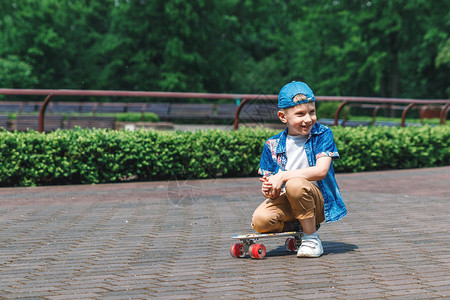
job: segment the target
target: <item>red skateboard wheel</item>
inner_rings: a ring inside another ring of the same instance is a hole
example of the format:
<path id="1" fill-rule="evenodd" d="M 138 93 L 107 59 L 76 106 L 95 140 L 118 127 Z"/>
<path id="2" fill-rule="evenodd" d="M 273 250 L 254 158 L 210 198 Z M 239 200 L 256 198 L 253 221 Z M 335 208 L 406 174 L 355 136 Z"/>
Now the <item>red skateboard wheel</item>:
<path id="1" fill-rule="evenodd" d="M 266 249 L 264 245 L 262 244 L 252 244 L 249 248 L 249 254 L 251 258 L 261 259 L 265 257 L 266 253 Z"/>
<path id="2" fill-rule="evenodd" d="M 285 242 L 285 246 L 286 250 L 293 252 L 295 252 L 299 249 L 298 248 L 296 241 L 297 242 L 295 238 L 289 237 L 291 238 L 287 238 Z"/>
<path id="3" fill-rule="evenodd" d="M 243 244 L 241 243 L 237 243 L 230 246 L 230 253 L 232 257 L 235 257 L 240 258 L 245 256 L 245 249 Z"/>

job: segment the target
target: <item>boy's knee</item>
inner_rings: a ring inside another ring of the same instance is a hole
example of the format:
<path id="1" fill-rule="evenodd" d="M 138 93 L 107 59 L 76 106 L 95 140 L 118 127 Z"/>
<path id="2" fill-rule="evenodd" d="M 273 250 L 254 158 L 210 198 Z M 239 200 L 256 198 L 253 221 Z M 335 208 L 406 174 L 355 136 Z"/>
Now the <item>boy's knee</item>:
<path id="1" fill-rule="evenodd" d="M 310 182 L 306 179 L 298 177 L 290 179 L 286 182 L 285 188 L 287 194 L 291 193 L 295 191 L 300 192 L 308 192 L 310 189 Z"/>
<path id="2" fill-rule="evenodd" d="M 255 213 L 252 218 L 252 226 L 257 232 L 262 233 L 274 232 L 278 232 L 282 230 L 284 226 L 284 224 L 281 219 L 281 218 L 282 217 L 277 214 L 273 215 L 269 214 L 262 214 L 255 212 Z"/>
<path id="3" fill-rule="evenodd" d="M 291 204 L 294 214 L 296 218 L 301 214 L 308 212 L 313 211 L 315 207 L 314 199 L 312 191 L 311 183 L 307 180 L 303 178 L 294 178 L 289 180 L 286 184 L 286 194 Z"/>

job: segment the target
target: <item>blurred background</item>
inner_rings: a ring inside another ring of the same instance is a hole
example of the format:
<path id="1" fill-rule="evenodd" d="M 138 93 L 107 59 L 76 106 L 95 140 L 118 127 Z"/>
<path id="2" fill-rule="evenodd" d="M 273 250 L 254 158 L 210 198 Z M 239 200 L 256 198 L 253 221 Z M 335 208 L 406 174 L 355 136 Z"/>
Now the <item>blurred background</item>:
<path id="1" fill-rule="evenodd" d="M 450 94 L 450 1 L 406 0 L 340 1 L 272 0 L 106 0 L 102 1 L 80 0 L 1 0 L 0 5 L 0 84 L 2 88 L 77 89 L 131 90 L 230 93 L 261 93 L 276 94 L 282 85 L 292 80 L 306 81 L 318 95 L 339 96 L 369 96 L 426 99 L 447 99 Z"/>

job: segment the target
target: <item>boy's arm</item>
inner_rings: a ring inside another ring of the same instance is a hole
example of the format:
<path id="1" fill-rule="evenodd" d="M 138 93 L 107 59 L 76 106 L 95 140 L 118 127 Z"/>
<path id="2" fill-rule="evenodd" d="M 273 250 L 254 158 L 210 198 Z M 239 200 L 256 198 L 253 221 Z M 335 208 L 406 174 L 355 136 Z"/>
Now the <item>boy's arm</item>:
<path id="1" fill-rule="evenodd" d="M 310 167 L 302 169 L 287 171 L 282 172 L 281 176 L 282 176 L 284 182 L 292 178 L 297 177 L 301 177 L 306 179 L 310 181 L 316 181 L 324 179 L 326 176 L 330 167 L 332 159 L 331 157 L 324 157 L 317 159 L 315 166 Z"/>
<path id="2" fill-rule="evenodd" d="M 269 150 L 269 144 L 267 140 L 264 145 L 261 157 L 260 162 L 258 173 L 263 176 L 259 179 L 262 183 L 262 187 L 261 191 L 265 198 L 272 198 L 272 196 L 270 192 L 271 186 L 271 185 L 268 181 L 268 177 L 272 175 L 275 171 L 277 166 L 276 165 L 273 161 L 273 160 L 270 148 Z"/>
<path id="3" fill-rule="evenodd" d="M 272 190 L 280 192 L 283 184 L 292 178 L 299 177 L 304 178 L 310 181 L 316 181 L 324 179 L 326 176 L 331 164 L 332 158 L 327 156 L 324 156 L 317 159 L 316 165 L 308 168 L 286 171 L 281 171 L 274 175 L 268 177 L 268 181 L 272 186 Z"/>
<path id="4" fill-rule="evenodd" d="M 264 145 L 260 160 L 259 168 L 258 170 L 258 174 L 264 176 L 269 176 L 273 174 L 276 170 L 277 167 L 273 160 L 272 156 L 271 151 L 267 142 Z"/>
<path id="5" fill-rule="evenodd" d="M 277 194 L 273 191 L 281 191 L 281 188 L 285 182 L 294 177 L 301 177 L 311 181 L 317 181 L 325 178 L 331 165 L 332 160 L 340 157 L 335 143 L 334 142 L 332 130 L 328 128 L 324 132 L 317 137 L 316 161 L 316 165 L 308 168 L 280 172 L 268 178 L 268 182 L 272 185 L 272 194 Z"/>

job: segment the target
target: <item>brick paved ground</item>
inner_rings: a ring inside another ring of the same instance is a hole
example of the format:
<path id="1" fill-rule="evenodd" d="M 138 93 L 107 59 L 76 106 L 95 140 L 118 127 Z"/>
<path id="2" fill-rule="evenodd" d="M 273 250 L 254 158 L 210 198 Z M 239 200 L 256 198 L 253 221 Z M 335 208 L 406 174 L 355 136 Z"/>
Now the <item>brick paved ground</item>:
<path id="1" fill-rule="evenodd" d="M 240 259 L 232 258 L 229 253 L 230 235 L 249 231 L 249 217 L 260 201 L 258 180 L 254 178 L 172 182 L 131 183 L 88 186 L 72 186 L 0 189 L 0 298 L 53 299 L 128 299 L 162 298 L 166 299 L 205 298 L 238 298 L 367 299 L 371 298 L 426 299 L 450 297 L 449 198 L 450 167 L 428 169 L 350 174 L 341 174 L 337 176 L 350 213 L 340 222 L 323 225 L 320 231 L 326 253 L 319 259 L 299 259 L 283 250 L 283 240 L 266 240 L 267 254 L 265 260 Z"/>

